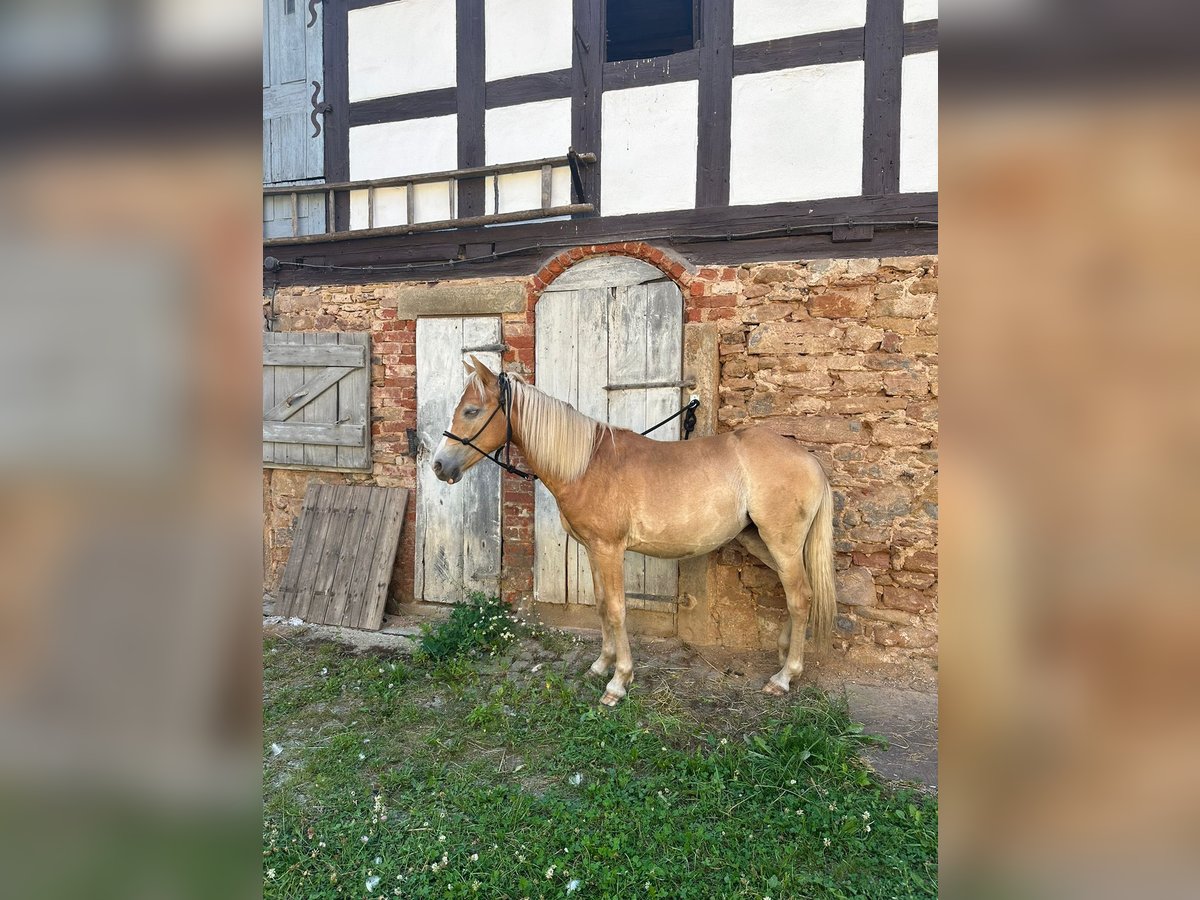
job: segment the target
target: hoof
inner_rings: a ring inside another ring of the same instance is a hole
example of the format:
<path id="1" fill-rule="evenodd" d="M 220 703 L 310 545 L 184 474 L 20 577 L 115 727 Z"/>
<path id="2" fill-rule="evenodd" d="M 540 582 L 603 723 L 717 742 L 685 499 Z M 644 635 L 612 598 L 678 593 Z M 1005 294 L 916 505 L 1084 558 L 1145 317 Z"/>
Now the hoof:
<path id="1" fill-rule="evenodd" d="M 601 699 L 601 704 L 610 707 L 615 707 L 623 697 L 607 690 Z"/>
<path id="2" fill-rule="evenodd" d="M 773 680 L 769 680 L 762 689 L 762 693 L 777 697 L 785 697 L 788 693 L 788 689 L 782 687 Z"/>
<path id="3" fill-rule="evenodd" d="M 592 664 L 588 670 L 589 675 L 597 677 L 607 677 L 609 669 L 609 666 L 604 665 L 601 661 L 598 660 Z"/>

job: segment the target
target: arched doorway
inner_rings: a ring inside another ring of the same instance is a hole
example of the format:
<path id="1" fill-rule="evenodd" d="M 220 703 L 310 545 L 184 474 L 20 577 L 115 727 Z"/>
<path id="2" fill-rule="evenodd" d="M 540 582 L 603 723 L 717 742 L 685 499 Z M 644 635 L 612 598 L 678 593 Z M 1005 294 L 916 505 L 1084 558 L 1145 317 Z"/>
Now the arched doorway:
<path id="1" fill-rule="evenodd" d="M 679 409 L 683 337 L 683 297 L 678 285 L 659 269 L 643 261 L 620 255 L 582 260 L 545 288 L 536 308 L 536 379 L 539 388 L 601 421 L 640 432 Z M 595 605 L 593 586 L 586 552 L 563 530 L 554 498 L 540 483 L 535 487 L 535 599 L 545 603 Z M 678 563 L 627 552 L 625 567 L 627 602 L 631 608 L 668 609 L 677 596 Z M 678 418 L 651 435 L 657 440 L 678 440 Z"/>

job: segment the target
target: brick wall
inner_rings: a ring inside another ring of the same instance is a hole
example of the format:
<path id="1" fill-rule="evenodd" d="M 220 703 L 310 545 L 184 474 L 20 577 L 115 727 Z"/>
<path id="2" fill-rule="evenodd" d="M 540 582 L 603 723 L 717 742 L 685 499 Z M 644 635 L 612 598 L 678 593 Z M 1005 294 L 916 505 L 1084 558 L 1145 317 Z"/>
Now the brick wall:
<path id="1" fill-rule="evenodd" d="M 525 310 L 501 313 L 506 368 L 535 379 L 535 309 L 542 288 L 580 259 L 600 253 L 621 253 L 647 260 L 674 278 L 684 291 L 687 321 L 713 323 L 720 333 L 720 431 L 758 423 L 795 437 L 819 456 L 835 487 L 840 606 L 837 634 L 842 642 L 893 656 L 936 656 L 937 484 L 937 262 L 935 257 L 829 260 L 690 269 L 648 244 L 626 243 L 565 250 L 528 279 L 479 279 L 481 286 L 517 280 L 525 287 Z M 357 474 L 264 470 L 265 548 L 269 588 L 278 582 L 308 478 L 414 488 L 415 470 L 404 432 L 416 425 L 415 322 L 396 318 L 395 284 L 280 289 L 275 296 L 278 331 L 370 331 L 372 336 L 372 472 Z M 531 600 L 533 573 L 533 484 L 506 476 L 502 496 L 502 594 L 522 606 Z M 785 599 L 773 573 L 734 547 L 715 554 L 713 583 L 721 593 L 740 596 L 763 615 L 781 617 Z M 412 600 L 415 504 L 411 502 L 392 585 L 393 600 Z"/>

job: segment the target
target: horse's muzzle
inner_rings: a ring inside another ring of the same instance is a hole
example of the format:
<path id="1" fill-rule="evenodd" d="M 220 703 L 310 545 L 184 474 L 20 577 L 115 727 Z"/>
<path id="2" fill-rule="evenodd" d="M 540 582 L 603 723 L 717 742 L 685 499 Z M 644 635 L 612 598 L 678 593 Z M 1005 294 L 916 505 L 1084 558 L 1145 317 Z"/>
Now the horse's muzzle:
<path id="1" fill-rule="evenodd" d="M 452 485 L 458 481 L 462 471 L 456 466 L 449 466 L 445 465 L 439 460 L 435 459 L 431 465 L 433 472 L 438 479 Z"/>

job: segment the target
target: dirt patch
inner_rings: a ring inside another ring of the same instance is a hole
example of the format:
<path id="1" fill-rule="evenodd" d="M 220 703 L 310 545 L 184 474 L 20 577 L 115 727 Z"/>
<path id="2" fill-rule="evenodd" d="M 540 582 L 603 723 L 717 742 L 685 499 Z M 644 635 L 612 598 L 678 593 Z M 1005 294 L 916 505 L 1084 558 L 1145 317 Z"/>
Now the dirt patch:
<path id="1" fill-rule="evenodd" d="M 691 647 L 674 638 L 633 637 L 631 641 L 636 675 L 630 691 L 639 693 L 660 715 L 698 726 L 693 730 L 733 734 L 748 730 L 788 701 L 762 694 L 762 685 L 779 668 L 775 653 Z M 918 668 L 899 665 L 866 665 L 833 650 L 820 656 L 810 655 L 800 682 L 846 698 L 852 718 L 888 742 L 887 747 L 868 748 L 862 756 L 882 777 L 937 789 L 937 684 Z M 530 638 L 519 641 L 500 656 L 477 662 L 477 670 L 484 675 L 526 683 L 553 671 L 572 681 L 594 685 L 598 702 L 605 681 L 586 672 L 601 649 L 596 632 L 570 629 L 550 634 L 549 645 Z M 381 633 L 292 623 L 274 617 L 264 618 L 264 630 L 279 637 L 332 640 L 360 651 L 381 649 L 405 653 L 415 648 L 421 618 L 389 616 Z"/>

